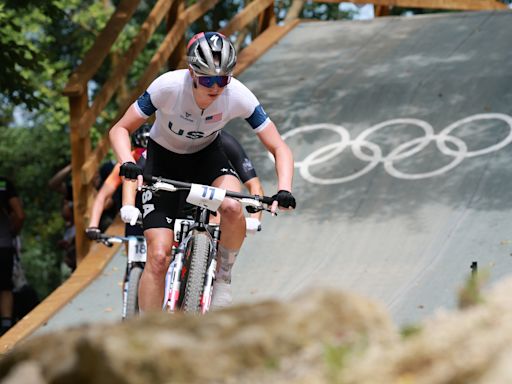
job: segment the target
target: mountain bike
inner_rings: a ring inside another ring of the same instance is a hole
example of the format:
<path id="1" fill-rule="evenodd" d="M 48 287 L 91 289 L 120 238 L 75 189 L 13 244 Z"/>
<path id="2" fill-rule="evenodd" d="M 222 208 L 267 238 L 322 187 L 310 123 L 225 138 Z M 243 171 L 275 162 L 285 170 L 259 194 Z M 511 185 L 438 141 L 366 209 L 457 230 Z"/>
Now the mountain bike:
<path id="1" fill-rule="evenodd" d="M 159 177 L 146 176 L 145 180 L 147 184 L 142 187 L 143 190 L 172 192 L 181 191 L 189 191 L 186 201 L 194 206 L 193 218 L 175 221 L 175 241 L 178 245 L 173 247 L 171 254 L 171 260 L 166 279 L 163 310 L 169 312 L 180 311 L 205 314 L 210 308 L 217 263 L 216 259 L 219 239 L 221 234 L 219 226 L 210 224 L 210 214 L 215 213 L 225 198 L 232 198 L 238 200 L 250 213 L 264 210 L 270 212 L 270 206 L 273 201 L 271 197 L 246 194 L 209 186 L 166 179 Z"/>
<path id="2" fill-rule="evenodd" d="M 120 236 L 110 236 L 102 234 L 97 241 L 102 243 L 111 248 L 114 243 L 127 243 L 127 263 L 123 286 L 122 318 L 123 320 L 137 315 L 139 311 L 138 302 L 138 289 L 140 280 L 146 261 L 146 256 L 147 248 L 144 236 L 130 236 L 126 237 Z"/>

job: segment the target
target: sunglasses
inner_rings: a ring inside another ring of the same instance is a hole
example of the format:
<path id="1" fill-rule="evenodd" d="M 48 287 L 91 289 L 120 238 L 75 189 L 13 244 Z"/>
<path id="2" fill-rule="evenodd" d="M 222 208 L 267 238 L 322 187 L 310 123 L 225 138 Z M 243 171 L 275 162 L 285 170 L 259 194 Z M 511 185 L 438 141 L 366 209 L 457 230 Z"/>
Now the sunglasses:
<path id="1" fill-rule="evenodd" d="M 219 87 L 223 88 L 224 87 L 230 82 L 231 76 L 197 76 L 197 77 L 199 84 L 207 88 L 211 88 L 216 83 Z"/>

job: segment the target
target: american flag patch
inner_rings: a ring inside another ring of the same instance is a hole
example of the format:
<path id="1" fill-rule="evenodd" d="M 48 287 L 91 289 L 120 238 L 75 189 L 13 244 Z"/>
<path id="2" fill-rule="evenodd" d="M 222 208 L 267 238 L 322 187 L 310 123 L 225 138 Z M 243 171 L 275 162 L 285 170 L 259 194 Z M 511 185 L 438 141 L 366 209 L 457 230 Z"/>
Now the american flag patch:
<path id="1" fill-rule="evenodd" d="M 221 121 L 222 117 L 222 113 L 223 112 L 219 113 L 209 116 L 206 117 L 205 120 L 206 123 L 213 123 Z"/>

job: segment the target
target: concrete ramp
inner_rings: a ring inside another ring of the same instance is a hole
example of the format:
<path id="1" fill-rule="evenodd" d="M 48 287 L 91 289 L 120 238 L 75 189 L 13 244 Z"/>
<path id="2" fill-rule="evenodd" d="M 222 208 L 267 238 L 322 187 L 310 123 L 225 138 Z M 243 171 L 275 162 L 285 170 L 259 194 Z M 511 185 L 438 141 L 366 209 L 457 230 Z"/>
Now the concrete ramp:
<path id="1" fill-rule="evenodd" d="M 235 267 L 233 283 L 236 303 L 271 298 L 288 299 L 301 293 L 303 300 L 308 300 L 307 290 L 317 286 L 330 286 L 349 290 L 377 300 L 387 307 L 398 324 L 414 323 L 440 308 L 453 308 L 456 304 L 456 292 L 470 274 L 472 263 L 477 262 L 479 273 L 487 269 L 493 282 L 512 272 L 512 80 L 512 12 L 453 13 L 405 18 L 383 18 L 370 21 L 304 22 L 293 30 L 240 77 L 256 94 L 294 151 L 296 162 L 294 193 L 299 201 L 296 212 L 264 217 L 263 231 L 248 238 Z M 73 324 L 120 319 L 120 284 L 124 259 L 119 253 L 99 278 L 54 317 L 36 334 Z M 238 120 L 226 128 L 239 138 L 253 159 L 268 195 L 276 190 L 273 163 L 246 123 Z"/>
<path id="2" fill-rule="evenodd" d="M 248 239 L 236 267 L 234 284 L 237 301 L 276 297 L 287 299 L 302 292 L 307 301 L 307 288 L 322 285 L 344 288 L 378 300 L 390 310 L 396 321 L 402 324 L 418 320 L 441 307 L 454 308 L 457 291 L 471 273 L 470 265 L 476 261 L 480 272 L 488 269 L 492 282 L 512 272 L 512 161 L 512 12 L 497 12 L 444 14 L 406 18 L 385 18 L 362 22 L 303 22 L 240 77 L 256 94 L 291 146 L 296 158 L 295 194 L 298 199 L 298 208 L 295 213 L 264 218 L 264 231 Z M 273 166 L 259 142 L 242 122 L 227 127 L 239 137 L 252 156 L 269 193 L 274 193 Z"/>

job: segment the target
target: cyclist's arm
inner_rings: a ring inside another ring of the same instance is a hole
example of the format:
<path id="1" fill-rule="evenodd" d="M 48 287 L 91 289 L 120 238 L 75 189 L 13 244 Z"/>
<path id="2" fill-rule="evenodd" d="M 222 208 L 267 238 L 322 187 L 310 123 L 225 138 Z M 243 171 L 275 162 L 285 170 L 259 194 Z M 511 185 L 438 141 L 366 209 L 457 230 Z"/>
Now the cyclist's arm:
<path id="1" fill-rule="evenodd" d="M 121 180 L 119 174 L 119 170 L 120 166 L 118 162 L 111 172 L 98 192 L 92 207 L 90 220 L 89 227 L 98 227 L 100 222 L 103 211 L 107 202 L 113 195 L 116 190 L 120 184 Z"/>
<path id="2" fill-rule="evenodd" d="M 264 129 L 257 134 L 261 142 L 274 157 L 275 159 L 275 164 L 278 180 L 278 190 L 285 190 L 291 192 L 292 190 L 292 183 L 294 167 L 294 162 L 292 153 L 289 147 L 281 137 L 274 123 L 270 121 Z"/>
<path id="3" fill-rule="evenodd" d="M 136 109 L 133 103 L 128 109 L 123 116 L 109 131 L 109 138 L 113 149 L 120 164 L 127 162 L 136 162 L 132 153 L 130 135 L 146 121 L 146 118 L 141 116 Z"/>
<path id="4" fill-rule="evenodd" d="M 137 183 L 133 180 L 124 179 L 122 185 L 122 206 L 130 205 L 131 206 L 135 206 L 136 202 L 137 187 Z"/>

